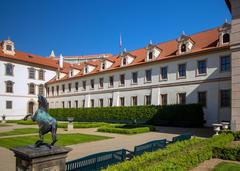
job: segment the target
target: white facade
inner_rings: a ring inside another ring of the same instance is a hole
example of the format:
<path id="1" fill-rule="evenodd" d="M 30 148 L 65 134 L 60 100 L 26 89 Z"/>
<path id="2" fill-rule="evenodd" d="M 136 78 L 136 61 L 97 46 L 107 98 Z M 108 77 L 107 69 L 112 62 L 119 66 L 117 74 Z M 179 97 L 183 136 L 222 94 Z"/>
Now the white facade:
<path id="1" fill-rule="evenodd" d="M 231 72 L 220 72 L 220 58 L 223 56 L 230 56 L 231 54 L 229 50 L 221 50 L 223 51 L 218 51 L 185 57 L 178 58 L 162 61 L 146 62 L 145 64 L 128 67 L 122 67 L 116 70 L 105 72 L 100 72 L 96 74 L 83 76 L 79 78 L 48 84 L 49 90 L 48 100 L 51 108 L 87 107 L 91 107 L 91 100 L 94 100 L 94 107 L 100 107 L 101 103 L 100 102 L 103 98 L 103 106 L 109 106 L 109 99 L 112 98 L 113 102 L 113 106 L 120 106 L 120 98 L 124 96 L 124 106 L 132 106 L 132 97 L 137 97 L 137 105 L 145 105 L 147 95 L 151 95 L 151 105 L 161 105 L 161 94 L 167 94 L 167 104 L 174 104 L 178 103 L 178 93 L 186 93 L 186 103 L 198 103 L 198 92 L 206 92 L 206 107 L 204 107 L 206 125 L 222 121 L 230 121 L 231 113 L 231 107 L 220 107 L 220 90 L 231 90 Z M 206 68 L 208 73 L 201 75 L 198 74 L 198 61 L 205 60 L 207 65 Z M 186 78 L 178 78 L 178 64 L 186 64 Z M 168 78 L 164 80 L 161 79 L 160 74 L 160 68 L 167 66 L 168 70 Z M 151 70 L 151 81 L 147 83 L 145 76 L 145 70 Z M 125 74 L 125 84 L 121 86 L 119 77 L 121 74 Z M 132 83 L 132 73 L 137 71 L 137 83 Z M 109 81 L 109 77 L 114 76 L 114 86 L 110 88 Z M 99 84 L 99 79 L 104 77 L 104 85 L 102 89 Z M 94 89 L 91 89 L 90 82 L 94 78 Z M 86 90 L 83 90 L 82 82 L 86 80 Z M 62 91 L 62 85 L 65 84 L 65 92 Z M 78 82 L 78 87 L 76 91 L 75 87 L 75 83 Z M 71 91 L 68 90 L 69 83 L 71 83 Z M 52 95 L 51 87 L 55 87 Z M 57 86 L 59 87 L 59 92 L 56 92 Z"/>

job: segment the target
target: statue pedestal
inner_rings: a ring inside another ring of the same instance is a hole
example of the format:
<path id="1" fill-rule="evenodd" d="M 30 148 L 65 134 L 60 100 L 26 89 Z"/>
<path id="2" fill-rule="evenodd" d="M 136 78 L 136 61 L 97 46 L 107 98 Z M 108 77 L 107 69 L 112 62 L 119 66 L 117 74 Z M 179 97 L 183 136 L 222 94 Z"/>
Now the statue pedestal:
<path id="1" fill-rule="evenodd" d="M 28 145 L 30 146 L 18 147 L 10 149 L 14 152 L 16 159 L 16 171 L 65 171 L 66 169 L 66 161 L 67 153 L 72 150 L 70 149 L 72 148 L 63 147 L 59 147 L 53 146 L 50 150 L 48 147 L 44 146 L 38 147 L 40 148 L 35 148 L 34 145 Z"/>

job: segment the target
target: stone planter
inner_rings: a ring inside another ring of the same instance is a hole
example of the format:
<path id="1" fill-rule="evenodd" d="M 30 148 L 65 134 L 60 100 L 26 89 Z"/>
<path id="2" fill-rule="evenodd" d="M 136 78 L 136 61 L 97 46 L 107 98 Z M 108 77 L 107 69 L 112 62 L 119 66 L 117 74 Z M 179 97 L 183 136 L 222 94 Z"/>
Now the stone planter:
<path id="1" fill-rule="evenodd" d="M 3 113 L 2 118 L 1 124 L 2 123 L 6 123 L 6 117 Z"/>
<path id="2" fill-rule="evenodd" d="M 221 129 L 222 124 L 212 124 L 213 128 L 214 126 L 215 135 L 220 135 L 218 133 Z"/>
<path id="3" fill-rule="evenodd" d="M 73 122 L 74 118 L 72 117 L 68 117 L 68 122 L 67 131 L 69 131 L 73 130 Z"/>
<path id="4" fill-rule="evenodd" d="M 229 127 L 230 123 L 228 122 L 221 122 L 222 126 L 222 129 L 225 130 L 229 129 Z"/>

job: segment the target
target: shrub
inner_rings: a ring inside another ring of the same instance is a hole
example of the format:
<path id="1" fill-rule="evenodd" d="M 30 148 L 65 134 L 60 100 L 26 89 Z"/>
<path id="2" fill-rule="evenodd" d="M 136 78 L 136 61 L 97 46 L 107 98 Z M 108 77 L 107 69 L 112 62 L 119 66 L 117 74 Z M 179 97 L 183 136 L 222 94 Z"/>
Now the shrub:
<path id="1" fill-rule="evenodd" d="M 27 125 L 36 125 L 37 123 L 31 120 L 20 120 L 16 122 L 18 123 L 16 124 Z"/>
<path id="2" fill-rule="evenodd" d="M 106 125 L 108 125 L 107 123 L 101 122 L 74 122 L 73 125 L 74 128 L 94 128 Z M 58 122 L 58 128 L 67 128 L 68 123 L 66 122 Z"/>
<path id="3" fill-rule="evenodd" d="M 156 106 L 146 106 L 112 107 L 90 108 L 76 108 L 54 109 L 49 109 L 49 113 L 54 117 L 61 121 L 67 121 L 67 117 L 74 117 L 74 121 L 89 122 L 107 122 L 130 123 L 145 123 L 157 125 L 177 126 L 192 127 L 198 127 L 203 126 L 204 121 L 203 116 L 203 111 L 201 105 L 195 104 L 190 104 L 186 105 L 178 105 Z"/>
<path id="4" fill-rule="evenodd" d="M 199 139 L 193 138 L 190 140 L 176 143 L 168 145 L 165 149 L 157 150 L 159 151 L 144 154 L 140 156 L 134 158 L 130 161 L 126 161 L 122 163 L 112 166 L 106 169 L 106 171 L 115 171 L 122 170 L 120 171 L 137 170 L 135 171 L 142 170 L 149 170 L 147 171 L 154 170 L 188 170 L 194 167 L 203 161 L 212 158 L 212 149 L 215 147 L 220 147 L 225 145 L 233 140 L 233 136 L 230 134 L 226 135 L 225 133 L 221 135 L 217 136 L 207 139 Z"/>
<path id="5" fill-rule="evenodd" d="M 105 126 L 98 128 L 98 130 L 96 131 L 103 132 L 115 133 L 126 134 L 135 134 L 149 132 L 154 130 L 154 127 L 145 125 L 127 125 L 123 124 L 121 125 L 117 124 L 119 125 L 111 125 Z"/>

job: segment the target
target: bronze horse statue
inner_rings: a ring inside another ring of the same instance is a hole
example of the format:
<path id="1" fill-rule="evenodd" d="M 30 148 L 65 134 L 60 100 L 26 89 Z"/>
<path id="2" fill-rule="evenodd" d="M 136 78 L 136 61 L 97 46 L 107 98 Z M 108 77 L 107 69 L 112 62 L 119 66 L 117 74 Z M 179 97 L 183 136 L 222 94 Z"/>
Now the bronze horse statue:
<path id="1" fill-rule="evenodd" d="M 45 145 L 49 147 L 53 146 L 56 143 L 57 139 L 57 133 L 56 135 L 57 129 L 57 122 L 55 118 L 51 117 L 48 113 L 48 104 L 46 98 L 40 95 L 38 95 L 38 105 L 39 103 L 38 109 L 34 114 L 32 118 L 33 121 L 36 121 L 39 127 L 39 136 L 40 140 L 36 141 L 35 146 L 35 147 L 39 147 L 43 145 Z M 51 145 L 48 144 L 43 142 L 44 140 L 44 135 L 48 133 L 49 132 L 51 132 L 52 136 L 52 141 Z"/>

